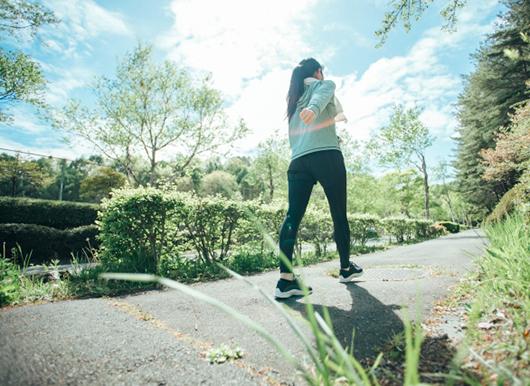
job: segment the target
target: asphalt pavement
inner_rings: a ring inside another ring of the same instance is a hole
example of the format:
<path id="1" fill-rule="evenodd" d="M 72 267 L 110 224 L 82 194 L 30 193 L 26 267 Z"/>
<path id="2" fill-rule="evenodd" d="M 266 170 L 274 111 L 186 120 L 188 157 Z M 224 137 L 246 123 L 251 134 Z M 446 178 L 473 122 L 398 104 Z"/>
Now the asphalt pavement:
<path id="1" fill-rule="evenodd" d="M 161 290 L 121 297 L 77 300 L 0 309 L 0 385 L 229 385 L 302 384 L 301 380 L 275 349 L 253 331 L 215 307 L 202 303 L 174 290 Z M 336 335 L 345 346 L 350 346 L 354 329 L 354 353 L 359 358 L 375 356 L 381 345 L 403 330 L 403 318 L 424 318 L 428 316 L 436 300 L 443 298 L 457 281 L 473 268 L 473 259 L 481 256 L 486 240 L 480 230 L 469 230 L 416 244 L 397 247 L 385 251 L 352 258 L 366 270 L 364 276 L 350 284 L 340 284 L 335 276 L 338 271 L 338 260 L 303 268 L 300 272 L 307 283 L 313 287 L 313 294 L 306 298 L 293 298 L 281 302 L 309 335 L 305 321 L 305 302 L 311 302 L 319 313 L 325 306 L 330 314 Z M 304 350 L 284 319 L 270 303 L 245 283 L 232 279 L 196 284 L 192 287 L 233 307 L 260 324 L 282 342 L 298 358 L 305 358 Z M 242 348 L 243 358 L 221 364 L 209 364 L 206 352 L 222 345 Z M 250 277 L 251 281 L 272 294 L 278 277 L 278 272 L 268 272 Z"/>

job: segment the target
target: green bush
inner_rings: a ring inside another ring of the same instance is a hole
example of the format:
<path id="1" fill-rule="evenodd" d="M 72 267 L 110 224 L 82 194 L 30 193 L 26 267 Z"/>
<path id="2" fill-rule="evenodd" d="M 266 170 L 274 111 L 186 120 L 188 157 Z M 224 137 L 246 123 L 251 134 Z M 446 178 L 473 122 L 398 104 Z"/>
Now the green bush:
<path id="1" fill-rule="evenodd" d="M 450 233 L 458 233 L 460 230 L 460 224 L 448 221 L 443 221 L 436 223 L 442 226 Z"/>
<path id="2" fill-rule="evenodd" d="M 503 196 L 497 204 L 493 211 L 488 216 L 486 219 L 486 222 L 497 222 L 502 220 L 508 215 L 514 212 L 515 209 L 522 206 L 526 203 L 530 202 L 530 187 L 525 187 L 525 183 L 519 183 L 514 186 L 507 192 Z"/>
<path id="3" fill-rule="evenodd" d="M 160 274 L 172 279 L 182 282 L 194 282 L 220 279 L 229 277 L 228 273 L 218 266 L 210 262 L 206 262 L 201 259 L 189 259 L 171 256 L 163 256 L 161 260 L 159 268 Z"/>
<path id="4" fill-rule="evenodd" d="M 11 252 L 19 246 L 20 246 L 24 254 L 32 253 L 30 263 L 35 264 L 47 263 L 54 259 L 58 259 L 64 262 L 70 261 L 72 255 L 80 255 L 84 249 L 90 246 L 97 248 L 99 244 L 96 238 L 98 231 L 96 225 L 91 225 L 62 230 L 50 227 L 32 224 L 0 224 L 0 244 L 5 243 L 7 257 L 15 257 Z M 17 261 L 18 265 L 24 262 Z"/>
<path id="5" fill-rule="evenodd" d="M 441 225 L 434 227 L 432 222 L 428 220 L 402 217 L 389 217 L 381 220 L 384 231 L 385 234 L 396 240 L 396 242 L 401 243 L 408 241 L 421 240 L 431 237 L 438 236 L 444 233 L 440 228 Z"/>
<path id="6" fill-rule="evenodd" d="M 220 196 L 206 197 L 196 197 L 188 196 L 186 200 L 184 215 L 179 221 L 183 221 L 186 232 L 186 236 L 202 260 L 208 262 L 227 259 L 226 258 L 235 241 L 235 231 L 239 222 L 244 216 L 244 206 L 237 202 L 228 200 Z"/>
<path id="7" fill-rule="evenodd" d="M 333 225 L 330 213 L 317 209 L 308 209 L 305 214 L 300 225 L 297 239 L 298 245 L 302 242 L 308 243 L 314 245 L 316 257 L 319 257 L 327 253 L 327 245 L 333 241 Z"/>
<path id="8" fill-rule="evenodd" d="M 94 204 L 47 200 L 23 198 L 0 197 L 0 219 L 1 223 L 11 223 L 34 224 L 60 229 L 65 229 L 94 224 L 99 206 Z"/>
<path id="9" fill-rule="evenodd" d="M 414 228 L 413 223 L 410 219 L 403 217 L 389 217 L 382 220 L 382 223 L 385 234 L 391 237 L 395 237 L 396 242 L 401 243 L 405 241 L 413 238 L 414 232 Z"/>
<path id="10" fill-rule="evenodd" d="M 178 255 L 187 243 L 183 234 L 184 226 L 183 219 L 187 211 L 184 197 L 177 193 L 166 193 L 154 188 L 138 188 L 134 189 L 124 188 L 113 192 L 112 198 L 104 199 L 97 223 L 100 228 L 99 238 L 102 246 L 100 256 L 102 263 L 106 269 L 129 272 L 157 272 L 159 261 L 163 255 Z"/>
<path id="11" fill-rule="evenodd" d="M 278 265 L 278 259 L 273 252 L 263 253 L 249 249 L 241 249 L 237 253 L 230 256 L 228 267 L 234 271 L 241 274 L 248 274 L 260 272 L 270 269 L 276 268 Z"/>
<path id="12" fill-rule="evenodd" d="M 378 229 L 381 225 L 381 219 L 377 216 L 366 214 L 349 214 L 348 219 L 350 230 L 351 247 L 353 248 L 359 246 L 363 247 L 369 239 L 376 238 L 378 237 Z"/>
<path id="13" fill-rule="evenodd" d="M 414 232 L 414 236 L 416 240 L 420 240 L 428 238 L 432 236 L 431 231 L 434 230 L 430 227 L 434 224 L 429 220 L 421 219 L 414 219 L 413 222 Z"/>
<path id="14" fill-rule="evenodd" d="M 20 290 L 20 268 L 10 260 L 5 257 L 5 252 L 4 256 L 0 256 L 0 307 L 11 303 L 18 298 Z"/>
<path id="15" fill-rule="evenodd" d="M 262 204 L 255 201 L 248 201 L 243 203 L 243 207 L 244 213 L 235 230 L 235 237 L 238 245 L 250 245 L 257 246 L 262 254 L 266 250 L 262 231 L 264 231 L 278 244 L 279 232 L 286 215 L 287 210 L 284 203 L 276 203 Z M 260 230 L 257 219 L 263 227 L 263 230 Z"/>

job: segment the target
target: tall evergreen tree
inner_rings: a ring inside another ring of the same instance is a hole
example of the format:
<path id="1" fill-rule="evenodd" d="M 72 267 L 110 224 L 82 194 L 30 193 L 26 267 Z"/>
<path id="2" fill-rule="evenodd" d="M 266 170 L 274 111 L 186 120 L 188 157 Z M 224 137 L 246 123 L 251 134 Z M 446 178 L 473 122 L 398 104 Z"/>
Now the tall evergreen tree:
<path id="1" fill-rule="evenodd" d="M 512 60 L 505 54 L 507 50 L 516 50 L 521 53 L 521 57 L 526 58 L 529 48 L 522 35 L 530 33 L 530 2 L 523 0 L 507 0 L 503 2 L 507 8 L 497 27 L 474 57 L 477 63 L 476 70 L 465 78 L 465 88 L 459 99 L 458 119 L 460 124 L 457 141 L 457 158 L 455 164 L 458 171 L 457 178 L 460 191 L 475 209 L 475 215 L 480 217 L 492 210 L 498 200 L 516 181 L 515 176 L 507 176 L 503 181 L 487 181 L 483 180 L 484 168 L 480 154 L 480 150 L 494 147 L 496 138 L 501 129 L 509 124 L 510 115 L 518 104 L 528 98 L 528 89 L 525 83 L 530 77 L 529 60 Z"/>

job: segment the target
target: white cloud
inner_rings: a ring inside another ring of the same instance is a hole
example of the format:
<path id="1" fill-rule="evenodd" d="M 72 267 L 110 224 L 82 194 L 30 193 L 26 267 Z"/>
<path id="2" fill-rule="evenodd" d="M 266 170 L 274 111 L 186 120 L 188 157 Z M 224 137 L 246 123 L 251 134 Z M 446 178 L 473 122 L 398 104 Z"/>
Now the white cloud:
<path id="1" fill-rule="evenodd" d="M 69 69 L 65 69 L 53 68 L 50 73 L 52 74 L 51 79 L 48 83 L 47 88 L 46 99 L 49 104 L 57 107 L 62 105 L 67 101 L 70 92 L 76 89 L 84 87 L 92 80 L 95 75 L 91 70 L 81 67 L 76 67 Z"/>
<path id="2" fill-rule="evenodd" d="M 484 14 L 475 14 L 474 18 L 466 13 L 462 17 L 456 33 L 440 32 L 438 27 L 426 31 L 421 39 L 411 48 L 407 55 L 380 59 L 374 63 L 359 77 L 355 74 L 336 79 L 338 85 L 337 94 L 341 100 L 349 121 L 346 128 L 354 139 L 367 140 L 371 133 L 387 123 L 393 103 L 402 103 L 408 107 L 419 105 L 425 109 L 419 119 L 442 141 L 453 135 L 457 124 L 452 105 L 456 99 L 462 85 L 459 75 L 443 64 L 443 55 L 451 55 L 451 50 L 459 47 L 467 39 L 480 39 L 487 33 L 492 31 L 492 23 L 483 25 L 475 21 Z M 476 3 L 471 3 L 474 12 L 491 10 L 491 4 L 482 6 Z"/>
<path id="3" fill-rule="evenodd" d="M 47 131 L 49 127 L 46 125 L 38 121 L 38 119 L 30 112 L 26 109 L 22 107 L 13 107 L 9 112 L 12 117 L 12 121 L 9 126 L 18 130 L 26 133 L 39 135 Z"/>
<path id="4" fill-rule="evenodd" d="M 239 141 L 234 145 L 238 153 L 246 153 L 272 134 L 276 130 L 287 132 L 287 124 L 285 119 L 286 103 L 286 98 L 290 77 L 290 70 L 275 69 L 267 73 L 264 77 L 250 81 L 243 90 L 238 99 L 232 106 L 227 109 L 227 113 L 234 121 L 239 117 L 243 118 L 252 132 L 243 139 Z"/>
<path id="5" fill-rule="evenodd" d="M 186 65 L 194 69 L 211 72 L 216 86 L 229 96 L 235 96 L 239 94 L 246 81 L 262 76 L 274 68 L 290 66 L 311 52 L 311 47 L 303 37 L 311 18 L 311 11 L 317 0 L 274 0 L 263 2 L 240 0 L 231 0 L 215 2 L 208 0 L 177 0 L 172 2 L 170 7 L 175 19 L 174 25 L 170 31 L 158 39 L 158 46 L 169 51 L 168 57 L 175 61 Z"/>
<path id="6" fill-rule="evenodd" d="M 66 57 L 79 57 L 83 53 L 91 50 L 89 39 L 105 34 L 122 35 L 131 35 L 132 33 L 125 20 L 121 14 L 107 10 L 96 3 L 92 0 L 71 0 L 67 1 L 59 0 L 46 0 L 45 5 L 51 9 L 60 20 L 58 24 L 43 28 L 44 43 L 47 48 Z"/>

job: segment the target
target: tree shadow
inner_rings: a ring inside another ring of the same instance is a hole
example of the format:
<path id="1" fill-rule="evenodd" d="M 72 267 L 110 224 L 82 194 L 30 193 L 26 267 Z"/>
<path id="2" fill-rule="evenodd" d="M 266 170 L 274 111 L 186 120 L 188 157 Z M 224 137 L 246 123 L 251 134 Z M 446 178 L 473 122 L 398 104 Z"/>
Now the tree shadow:
<path id="1" fill-rule="evenodd" d="M 348 310 L 332 306 L 325 306 L 313 303 L 314 310 L 323 316 L 323 307 L 328 310 L 335 334 L 342 345 L 347 348 L 351 347 L 353 339 L 354 356 L 358 359 L 368 358 L 376 356 L 384 345 L 396 335 L 404 331 L 404 325 L 402 321 L 394 311 L 400 309 L 400 305 L 393 304 L 387 305 L 382 303 L 365 289 L 352 282 L 344 285 L 345 289 L 349 292 L 352 300 L 352 308 Z M 306 308 L 305 304 L 292 297 L 283 301 L 286 306 L 298 312 L 307 320 Z"/>

